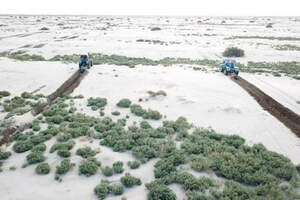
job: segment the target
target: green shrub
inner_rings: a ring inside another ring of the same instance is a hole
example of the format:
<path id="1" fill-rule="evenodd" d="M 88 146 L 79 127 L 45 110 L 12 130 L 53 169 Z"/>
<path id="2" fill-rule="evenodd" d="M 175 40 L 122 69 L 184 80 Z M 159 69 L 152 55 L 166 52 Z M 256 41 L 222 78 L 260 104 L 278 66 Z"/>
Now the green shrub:
<path id="1" fill-rule="evenodd" d="M 35 146 L 30 150 L 33 152 L 44 152 L 46 149 L 46 145 L 42 143 L 43 144 L 39 144 Z"/>
<path id="2" fill-rule="evenodd" d="M 146 187 L 149 191 L 147 199 L 150 200 L 175 200 L 177 199 L 176 196 L 173 191 L 166 186 L 162 184 L 154 183 L 149 183 L 151 184 L 146 184 Z"/>
<path id="3" fill-rule="evenodd" d="M 140 127 L 143 129 L 151 129 L 152 127 L 148 122 L 143 120 L 143 121 L 140 122 Z"/>
<path id="4" fill-rule="evenodd" d="M 3 96 L 4 97 L 10 96 L 10 93 L 7 91 L 0 91 L 0 100 Z"/>
<path id="5" fill-rule="evenodd" d="M 17 153 L 22 153 L 27 151 L 31 149 L 32 149 L 33 145 L 32 142 L 28 141 L 17 141 L 13 146 L 13 150 Z"/>
<path id="6" fill-rule="evenodd" d="M 202 157 L 193 157 L 190 166 L 191 164 L 191 168 L 199 172 L 206 170 L 208 170 L 209 169 L 211 164 L 209 160 Z"/>
<path id="7" fill-rule="evenodd" d="M 95 194 L 98 198 L 99 199 L 105 199 L 106 196 L 110 194 L 112 189 L 108 182 L 109 181 L 106 181 L 102 180 L 100 184 L 99 184 L 94 188 L 94 192 Z"/>
<path id="8" fill-rule="evenodd" d="M 38 164 L 35 170 L 37 174 L 48 174 L 50 171 L 50 167 L 48 163 L 42 163 Z"/>
<path id="9" fill-rule="evenodd" d="M 69 150 L 70 150 L 74 147 L 75 143 L 72 139 L 71 141 L 69 141 L 66 143 L 62 143 L 54 144 L 50 149 L 50 153 L 52 153 L 58 150 L 64 149 Z"/>
<path id="10" fill-rule="evenodd" d="M 31 153 L 26 156 L 26 157 L 28 164 L 33 164 L 37 163 L 42 162 L 45 160 L 45 157 L 44 157 L 42 152 L 31 152 Z"/>
<path id="11" fill-rule="evenodd" d="M 30 142 L 34 145 L 36 145 L 44 142 L 50 139 L 51 139 L 52 135 L 43 135 L 43 133 L 39 133 L 39 134 L 31 136 L 29 139 Z"/>
<path id="12" fill-rule="evenodd" d="M 72 135 L 69 133 L 65 133 L 60 135 L 56 138 L 58 142 L 66 142 L 72 138 Z"/>
<path id="13" fill-rule="evenodd" d="M 96 155 L 96 152 L 94 151 L 89 147 L 83 147 L 85 148 L 81 148 L 77 149 L 76 154 L 76 155 L 80 156 L 84 158 L 92 157 Z"/>
<path id="14" fill-rule="evenodd" d="M 47 117 L 46 118 L 47 123 L 61 124 L 64 120 L 64 117 L 63 117 L 59 115 L 53 115 L 55 116 Z"/>
<path id="15" fill-rule="evenodd" d="M 150 146 L 146 145 L 143 145 L 135 147 L 132 149 L 133 155 L 135 155 L 138 159 L 147 161 L 158 156 L 158 153 L 156 149 Z"/>
<path id="16" fill-rule="evenodd" d="M 72 167 L 72 165 L 70 159 L 66 158 L 67 159 L 63 159 L 60 164 L 60 166 L 59 164 L 56 168 L 56 174 L 61 175 L 66 174 Z"/>
<path id="17" fill-rule="evenodd" d="M 126 108 L 129 108 L 131 104 L 131 100 L 126 98 L 122 99 L 117 103 L 118 108 L 119 107 Z"/>
<path id="18" fill-rule="evenodd" d="M 142 116 L 146 115 L 147 111 L 140 106 L 141 105 L 136 104 L 132 104 L 130 107 L 131 112 L 136 115 L 138 116 Z"/>
<path id="19" fill-rule="evenodd" d="M 244 55 L 244 50 L 240 49 L 236 47 L 231 47 L 227 48 L 223 53 L 223 56 L 226 57 L 243 57 Z"/>
<path id="20" fill-rule="evenodd" d="M 149 119 L 158 120 L 162 118 L 162 116 L 159 112 L 154 110 L 148 109 L 146 116 L 145 114 L 144 117 L 145 119 Z"/>
<path id="21" fill-rule="evenodd" d="M 101 169 L 103 174 L 108 177 L 112 176 L 113 174 L 113 169 L 107 166 Z"/>
<path id="22" fill-rule="evenodd" d="M 83 174 L 87 176 L 87 177 L 93 175 L 97 172 L 100 165 L 101 165 L 100 162 L 96 161 L 96 159 L 91 157 L 87 159 L 86 159 L 80 164 L 79 168 L 80 174 Z"/>
<path id="23" fill-rule="evenodd" d="M 11 152 L 4 152 L 0 151 L 0 160 L 4 160 L 8 159 L 11 155 Z"/>
<path id="24" fill-rule="evenodd" d="M 71 156 L 71 152 L 67 149 L 59 149 L 57 152 L 57 154 L 61 157 L 66 158 Z"/>
<path id="25" fill-rule="evenodd" d="M 114 163 L 113 164 L 113 169 L 114 173 L 123 173 L 124 169 L 123 168 L 123 162 L 119 161 L 118 161 Z"/>
<path id="26" fill-rule="evenodd" d="M 139 168 L 141 163 L 138 161 L 130 161 L 126 164 L 132 169 L 136 169 Z"/>
<path id="27" fill-rule="evenodd" d="M 116 185 L 110 185 L 108 181 L 102 180 L 100 184 L 99 184 L 94 188 L 94 192 L 98 199 L 105 199 L 106 196 L 110 194 L 119 195 L 123 194 L 124 190 L 123 186 L 115 184 Z"/>
<path id="28" fill-rule="evenodd" d="M 115 112 L 110 113 L 115 116 L 119 116 L 120 114 L 120 112 L 118 111 L 113 111 Z"/>
<path id="29" fill-rule="evenodd" d="M 39 131 L 41 128 L 39 124 L 34 124 L 32 128 L 34 132 L 35 131 Z"/>
<path id="30" fill-rule="evenodd" d="M 98 110 L 96 109 L 103 108 L 107 103 L 107 99 L 105 98 L 99 98 L 101 97 L 93 98 L 92 97 L 88 99 L 88 103 L 87 105 L 88 107 L 92 107 L 93 110 Z"/>
<path id="31" fill-rule="evenodd" d="M 156 92 L 151 91 L 147 91 L 147 93 L 151 96 L 149 97 L 163 96 L 167 96 L 167 93 L 165 91 L 161 90 L 160 90 Z"/>
<path id="32" fill-rule="evenodd" d="M 119 184 L 116 184 L 111 186 L 111 190 L 114 195 L 122 195 L 124 191 L 124 187 L 123 186 Z"/>
<path id="33" fill-rule="evenodd" d="M 129 173 L 126 173 L 125 176 L 121 177 L 121 182 L 125 187 L 129 187 L 129 188 L 134 186 L 135 185 L 141 185 L 141 181 L 140 179 L 130 175 Z"/>

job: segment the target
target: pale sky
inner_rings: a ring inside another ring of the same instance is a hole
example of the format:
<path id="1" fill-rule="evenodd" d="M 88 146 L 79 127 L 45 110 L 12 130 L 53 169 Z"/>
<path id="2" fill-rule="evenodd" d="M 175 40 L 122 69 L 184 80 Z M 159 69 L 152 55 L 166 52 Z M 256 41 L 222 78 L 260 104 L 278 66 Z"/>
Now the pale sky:
<path id="1" fill-rule="evenodd" d="M 1 0 L 0 10 L 0 14 L 67 14 L 98 15 L 193 15 L 236 16 L 300 16 L 300 0 L 79 0 Z"/>

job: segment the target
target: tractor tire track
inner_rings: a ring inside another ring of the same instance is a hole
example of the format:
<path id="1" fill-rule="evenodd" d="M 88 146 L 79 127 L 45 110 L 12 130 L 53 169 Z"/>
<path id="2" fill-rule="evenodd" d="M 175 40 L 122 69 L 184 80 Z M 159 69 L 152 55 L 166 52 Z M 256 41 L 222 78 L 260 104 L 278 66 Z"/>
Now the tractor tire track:
<path id="1" fill-rule="evenodd" d="M 267 111 L 281 122 L 288 128 L 293 132 L 300 138 L 300 116 L 288 108 L 284 106 L 270 96 L 265 93 L 257 87 L 244 79 L 240 77 L 236 79 L 232 77 L 231 80 L 238 84 L 240 86 L 250 94 L 257 102 L 263 109 Z"/>
<path id="2" fill-rule="evenodd" d="M 32 113 L 33 115 L 37 115 L 41 113 L 47 108 L 59 97 L 65 94 L 71 94 L 74 90 L 80 83 L 88 73 L 88 71 L 83 72 L 85 73 L 79 73 L 81 72 L 77 71 L 68 79 L 54 92 L 47 97 L 47 102 L 41 103 L 37 105 L 32 109 Z M 10 127 L 2 131 L 2 137 L 0 140 L 0 146 L 9 142 L 13 141 L 14 135 L 18 132 L 22 132 L 28 125 L 29 124 L 25 124 L 25 125 L 13 127 Z"/>

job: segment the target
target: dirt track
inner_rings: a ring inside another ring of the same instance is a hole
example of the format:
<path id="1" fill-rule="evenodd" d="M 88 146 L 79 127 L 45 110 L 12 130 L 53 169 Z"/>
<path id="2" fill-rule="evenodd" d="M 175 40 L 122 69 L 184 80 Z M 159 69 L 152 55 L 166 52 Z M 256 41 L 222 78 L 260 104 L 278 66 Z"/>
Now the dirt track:
<path id="1" fill-rule="evenodd" d="M 64 94 L 68 94 L 72 93 L 75 88 L 79 85 L 81 81 L 88 73 L 88 71 L 82 74 L 77 71 L 68 79 L 54 92 L 47 97 L 47 102 L 43 104 L 39 104 L 33 108 L 32 113 L 35 115 L 39 114 L 44 111 L 46 107 L 52 104 L 55 100 L 55 99 Z M 12 127 L 8 128 L 3 131 L 3 136 L 0 140 L 0 146 L 3 144 L 10 142 L 15 134 L 19 131 L 21 131 L 25 129 L 26 125 L 26 123 L 24 126 L 18 127 Z"/>
<path id="2" fill-rule="evenodd" d="M 300 116 L 288 108 L 284 106 L 274 99 L 255 86 L 244 79 L 240 77 L 238 78 L 240 79 L 235 79 L 232 77 L 231 79 L 236 83 L 239 85 L 249 93 L 262 107 L 265 110 L 275 117 L 299 137 L 300 137 Z"/>

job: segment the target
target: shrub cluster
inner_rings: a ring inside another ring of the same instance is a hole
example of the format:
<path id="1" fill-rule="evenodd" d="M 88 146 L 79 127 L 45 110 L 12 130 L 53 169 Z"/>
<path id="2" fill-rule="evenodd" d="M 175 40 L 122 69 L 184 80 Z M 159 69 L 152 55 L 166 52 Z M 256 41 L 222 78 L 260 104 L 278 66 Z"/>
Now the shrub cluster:
<path id="1" fill-rule="evenodd" d="M 123 162 L 119 161 L 118 161 L 114 163 L 113 164 L 113 169 L 114 173 L 123 173 L 124 169 L 123 168 Z"/>
<path id="2" fill-rule="evenodd" d="M 26 157 L 28 164 L 33 164 L 37 163 L 42 162 L 45 160 L 45 156 L 44 158 L 43 153 L 38 151 L 39 152 L 32 152 L 26 156 Z"/>
<path id="3" fill-rule="evenodd" d="M 108 181 L 102 180 L 100 184 L 99 184 L 94 188 L 94 192 L 98 199 L 105 199 L 106 196 L 110 194 L 119 195 L 123 194 L 124 190 L 123 186 L 118 184 L 111 185 Z"/>
<path id="4" fill-rule="evenodd" d="M 11 152 L 6 151 L 8 152 L 4 152 L 0 151 L 0 160 L 4 160 L 8 159 L 11 155 Z"/>
<path id="5" fill-rule="evenodd" d="M 146 184 L 146 187 L 149 191 L 148 196 L 148 200 L 175 200 L 177 199 L 176 196 L 173 191 L 166 186 L 162 184 L 156 183 L 152 183 L 150 184 Z"/>
<path id="6" fill-rule="evenodd" d="M 77 149 L 76 154 L 76 155 L 80 156 L 84 158 L 92 157 L 96 155 L 96 152 L 89 147 L 83 147 L 85 148 L 81 148 Z"/>
<path id="7" fill-rule="evenodd" d="M 113 175 L 113 169 L 107 166 L 101 169 L 101 170 L 104 175 L 105 176 L 109 177 Z"/>
<path id="8" fill-rule="evenodd" d="M 129 108 L 131 104 L 131 100 L 126 98 L 122 99 L 117 103 L 118 108 L 119 107 L 126 108 Z"/>
<path id="9" fill-rule="evenodd" d="M 90 97 L 88 100 L 88 102 L 87 106 L 90 107 L 91 107 L 92 110 L 97 110 L 101 108 L 105 107 L 105 106 L 107 103 L 107 99 L 105 98 L 99 98 L 101 97 L 94 98 Z"/>
<path id="10" fill-rule="evenodd" d="M 243 57 L 245 55 L 244 50 L 241 49 L 236 47 L 231 47 L 227 48 L 223 53 L 223 56 L 226 57 Z"/>
<path id="11" fill-rule="evenodd" d="M 130 161 L 126 164 L 132 169 L 136 169 L 139 168 L 141 163 L 138 161 Z"/>
<path id="12" fill-rule="evenodd" d="M 61 165 L 56 166 L 56 172 L 54 172 L 58 175 L 62 175 L 67 173 L 72 167 L 73 166 L 70 160 L 71 159 L 65 158 L 67 159 L 63 159 L 60 164 Z"/>
<path id="13" fill-rule="evenodd" d="M 98 170 L 101 165 L 101 163 L 94 158 L 92 157 L 90 157 L 86 159 L 79 165 L 79 170 L 80 174 L 83 174 L 88 177 L 95 174 Z"/>
<path id="14" fill-rule="evenodd" d="M 35 146 L 30 150 L 33 152 L 42 152 L 46 151 L 46 145 L 44 143 L 40 143 L 42 144 L 39 144 Z"/>
<path id="15" fill-rule="evenodd" d="M 157 111 L 149 109 L 147 110 L 143 109 L 140 105 L 136 104 L 132 104 L 130 107 L 130 111 L 137 116 L 143 117 L 145 119 L 149 119 L 158 120 L 162 118 L 162 115 Z"/>
<path id="16" fill-rule="evenodd" d="M 27 151 L 31 149 L 33 146 L 32 142 L 25 140 L 27 141 L 17 141 L 13 146 L 13 150 L 17 153 L 22 153 Z"/>
<path id="17" fill-rule="evenodd" d="M 10 96 L 10 92 L 6 91 L 0 91 L 0 100 L 3 96 L 4 97 Z"/>
<path id="18" fill-rule="evenodd" d="M 49 174 L 50 170 L 50 167 L 48 163 L 41 163 L 39 164 L 38 164 L 35 170 L 37 174 L 43 174 L 41 175 L 48 174 Z"/>
<path id="19" fill-rule="evenodd" d="M 136 185 L 141 185 L 141 183 L 142 183 L 140 179 L 133 176 L 128 173 L 126 173 L 125 176 L 121 177 L 121 182 L 124 186 L 130 188 L 128 187 L 132 187 Z"/>
<path id="20" fill-rule="evenodd" d="M 111 114 L 115 116 L 119 116 L 120 114 L 120 112 L 118 111 L 113 111 Z"/>

